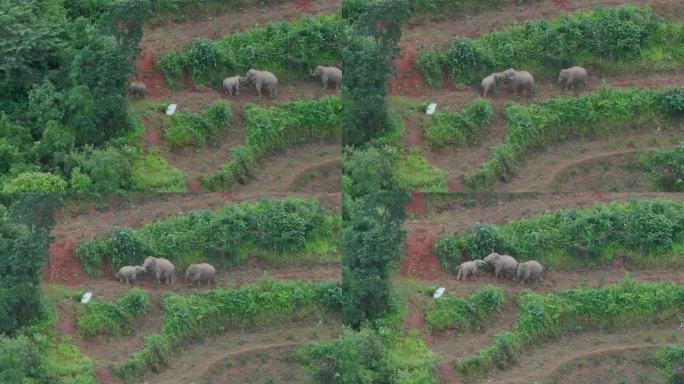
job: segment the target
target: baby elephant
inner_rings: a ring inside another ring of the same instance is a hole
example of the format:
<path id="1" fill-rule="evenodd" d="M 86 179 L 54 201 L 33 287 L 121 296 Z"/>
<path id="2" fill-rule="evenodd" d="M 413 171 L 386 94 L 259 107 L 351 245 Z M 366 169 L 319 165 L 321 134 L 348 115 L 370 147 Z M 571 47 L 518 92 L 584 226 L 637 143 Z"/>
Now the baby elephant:
<path id="1" fill-rule="evenodd" d="M 486 98 L 488 93 L 494 94 L 496 85 L 496 81 L 506 78 L 503 73 L 493 73 L 483 79 L 481 83 L 482 90 L 484 99 Z"/>
<path id="2" fill-rule="evenodd" d="M 518 71 L 512 68 L 510 68 L 503 72 L 507 80 L 511 81 L 514 89 L 514 95 L 518 95 L 519 91 L 521 94 L 524 89 L 528 90 L 530 97 L 534 92 L 534 81 L 533 77 L 529 72 L 525 71 Z"/>
<path id="3" fill-rule="evenodd" d="M 139 82 L 131 82 L 129 92 L 132 96 L 140 98 L 144 98 L 147 92 L 147 88 L 146 87 L 143 83 Z"/>
<path id="4" fill-rule="evenodd" d="M 313 77 L 321 77 L 322 89 L 327 89 L 329 84 L 333 85 L 333 89 L 337 90 L 341 87 L 342 77 L 342 72 L 339 68 L 335 67 L 331 67 L 317 66 L 314 71 L 309 74 Z"/>
<path id="5" fill-rule="evenodd" d="M 171 262 L 166 259 L 162 258 L 157 258 L 150 256 L 145 259 L 143 266 L 145 272 L 151 271 L 155 277 L 157 284 L 161 284 L 161 280 L 164 280 L 166 284 L 173 284 L 175 281 L 175 268 Z"/>
<path id="6" fill-rule="evenodd" d="M 144 274 L 144 268 L 141 266 L 123 266 L 116 274 L 117 280 L 121 283 L 131 284 L 135 282 L 138 276 Z"/>
<path id="7" fill-rule="evenodd" d="M 530 280 L 537 281 L 542 281 L 541 275 L 543 271 L 543 266 L 538 262 L 534 260 L 529 260 L 531 261 L 523 262 L 518 264 L 517 273 L 516 279 L 519 281 L 522 277 L 523 282 L 525 283 Z"/>
<path id="8" fill-rule="evenodd" d="M 246 78 L 241 76 L 235 76 L 224 79 L 223 84 L 223 88 L 225 93 L 230 96 L 239 96 L 239 91 L 241 83 L 245 82 Z"/>
<path id="9" fill-rule="evenodd" d="M 484 260 L 474 260 L 472 261 L 468 261 L 463 263 L 459 266 L 457 275 L 456 280 L 464 280 L 470 275 L 472 275 L 472 280 L 476 280 L 477 273 L 478 267 L 488 265 Z"/>
<path id="10" fill-rule="evenodd" d="M 254 84 L 258 95 L 260 98 L 262 96 L 261 93 L 262 88 L 268 90 L 272 98 L 277 97 L 278 78 L 272 73 L 267 71 L 263 71 L 251 69 L 246 73 L 246 79 L 250 82 Z"/>
<path id="11" fill-rule="evenodd" d="M 501 255 L 495 252 L 494 252 L 489 255 L 483 259 L 486 263 L 494 267 L 495 271 L 495 278 L 499 279 L 498 278 L 503 275 L 504 277 L 508 275 L 512 278 L 515 277 L 517 269 L 518 263 L 514 258 L 508 255 Z"/>
<path id="12" fill-rule="evenodd" d="M 559 85 L 565 89 L 566 88 L 574 87 L 576 93 L 579 87 L 585 84 L 587 76 L 587 72 L 584 68 L 577 66 L 561 70 L 559 76 Z"/>
<path id="13" fill-rule="evenodd" d="M 194 286 L 198 281 L 201 284 L 202 281 L 206 281 L 208 286 L 210 282 L 216 283 L 215 277 L 216 271 L 212 265 L 205 263 L 199 264 L 193 264 L 188 267 L 185 275 L 186 279 L 191 280 Z"/>

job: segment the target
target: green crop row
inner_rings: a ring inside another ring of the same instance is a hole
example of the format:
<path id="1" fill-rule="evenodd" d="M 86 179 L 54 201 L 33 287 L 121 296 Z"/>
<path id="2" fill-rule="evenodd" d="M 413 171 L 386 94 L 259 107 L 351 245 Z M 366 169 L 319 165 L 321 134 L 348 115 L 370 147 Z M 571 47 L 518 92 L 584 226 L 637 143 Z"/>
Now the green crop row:
<path id="1" fill-rule="evenodd" d="M 335 14 L 316 17 L 308 17 L 296 22 L 282 22 L 269 24 L 264 27 L 251 29 L 245 32 L 229 35 L 215 41 L 204 39 L 194 40 L 191 44 L 183 46 L 160 57 L 156 64 L 168 86 L 180 87 L 183 82 L 183 73 L 187 69 L 196 85 L 220 88 L 225 77 L 243 75 L 251 68 L 270 71 L 280 78 L 305 78 L 316 65 L 339 65 L 341 61 L 341 44 L 346 31 L 346 23 Z"/>
<path id="2" fill-rule="evenodd" d="M 653 360 L 660 371 L 667 380 L 667 384 L 676 384 L 681 383 L 684 379 L 684 372 L 682 368 L 684 365 L 684 346 L 679 346 L 677 347 L 667 347 L 659 349 L 654 353 Z"/>
<path id="3" fill-rule="evenodd" d="M 430 329 L 441 331 L 452 328 L 460 332 L 464 332 L 474 329 L 479 329 L 482 323 L 495 312 L 501 310 L 505 299 L 503 289 L 490 285 L 488 285 L 475 291 L 469 298 L 465 299 L 456 296 L 448 295 L 436 300 L 433 306 L 426 312 L 426 323 Z"/>
<path id="4" fill-rule="evenodd" d="M 475 173 L 465 177 L 464 181 L 467 186 L 474 189 L 485 189 L 498 178 L 503 181 L 514 171 L 516 165 L 535 149 L 542 148 L 550 143 L 563 141 L 569 137 L 599 135 L 624 129 L 641 127 L 656 116 L 677 117 L 684 106 L 684 97 L 669 103 L 672 95 L 679 95 L 684 93 L 682 89 L 671 89 L 655 90 L 602 88 L 601 90 L 576 97 L 561 97 L 535 104 L 526 105 L 508 104 L 505 109 L 507 132 L 503 143 L 494 146 L 491 150 L 490 159 Z"/>
<path id="5" fill-rule="evenodd" d="M 596 205 L 592 208 L 560 210 L 523 219 L 514 220 L 502 225 L 476 224 L 474 228 L 455 234 L 442 237 L 436 241 L 434 248 L 444 268 L 455 272 L 463 255 L 470 259 L 481 259 L 494 251 L 504 254 L 509 254 L 520 260 L 534 259 L 549 267 L 581 267 L 594 266 L 609 262 L 619 255 L 636 264 L 656 263 L 661 264 L 672 263 L 672 257 L 684 246 L 684 202 L 664 200 L 635 200 L 625 203 L 614 203 L 603 205 Z"/>
<path id="6" fill-rule="evenodd" d="M 670 149 L 661 149 L 648 152 L 640 157 L 640 163 L 647 173 L 657 184 L 663 191 L 670 192 L 684 192 L 684 145 L 680 145 L 676 148 Z"/>
<path id="7" fill-rule="evenodd" d="M 204 261 L 223 266 L 242 261 L 251 255 L 259 255 L 274 264 L 283 263 L 290 258 L 306 259 L 314 257 L 328 261 L 339 253 L 339 243 L 340 217 L 323 209 L 317 201 L 294 198 L 281 200 L 263 200 L 259 202 L 228 206 L 216 211 L 195 211 L 166 220 L 153 222 L 136 229 L 126 228 L 117 228 L 107 236 L 79 244 L 75 254 L 89 276 L 97 276 L 101 273 L 103 259 L 106 258 L 114 271 L 125 265 L 141 265 L 146 256 L 154 255 L 167 258 L 180 270 L 193 263 Z"/>
<path id="8" fill-rule="evenodd" d="M 142 350 L 134 354 L 126 361 L 114 367 L 114 374 L 128 382 L 138 377 L 148 369 L 157 372 L 170 363 L 173 351 L 179 346 L 209 335 L 220 333 L 233 326 L 244 326 L 265 325 L 279 323 L 287 319 L 296 320 L 327 309 L 337 311 L 341 304 L 341 289 L 338 283 L 314 283 L 290 280 L 286 281 L 261 280 L 263 281 L 236 289 L 226 288 L 207 291 L 192 295 L 182 296 L 171 293 L 165 294 L 162 300 L 163 320 L 161 333 L 148 336 Z"/>
<path id="9" fill-rule="evenodd" d="M 654 66 L 661 68 L 675 67 L 681 68 L 684 57 L 684 24 L 665 21 L 648 8 L 624 7 L 614 7 L 578 12 L 551 20 L 528 21 L 521 25 L 484 35 L 474 40 L 458 37 L 447 44 L 420 55 L 416 63 L 417 68 L 429 85 L 440 86 L 444 69 L 455 82 L 474 84 L 492 72 L 498 72 L 511 67 L 528 70 L 538 77 L 554 77 L 560 68 L 575 65 L 589 66 L 601 69 L 635 69 Z"/>
<path id="10" fill-rule="evenodd" d="M 475 144 L 479 142 L 481 130 L 491 123 L 493 114 L 492 108 L 490 103 L 483 99 L 478 99 L 460 112 L 455 113 L 449 112 L 437 112 L 432 116 L 424 117 L 428 122 L 428 126 L 426 136 L 431 146 L 442 146 L 450 144 L 460 146 L 464 146 L 468 144 Z"/>
<path id="11" fill-rule="evenodd" d="M 105 333 L 111 336 L 115 336 L 130 332 L 137 318 L 148 311 L 151 303 L 150 296 L 148 292 L 138 288 L 134 288 L 129 291 L 120 297 L 114 302 L 110 302 L 96 299 L 89 302 L 84 306 L 83 311 L 77 316 L 78 327 L 84 335 L 89 336 Z"/>
<path id="12" fill-rule="evenodd" d="M 224 190 L 236 182 L 252 175 L 258 160 L 267 152 L 283 149 L 293 144 L 302 144 L 318 140 L 339 141 L 341 129 L 342 103 L 338 96 L 323 98 L 319 100 L 300 100 L 283 104 L 269 108 L 264 108 L 250 104 L 245 106 L 244 115 L 246 130 L 246 141 L 245 145 L 232 148 L 230 161 L 222 166 L 220 170 L 204 179 L 203 184 L 204 188 L 211 191 Z"/>
<path id="13" fill-rule="evenodd" d="M 232 120 L 233 114 L 231 107 L 226 103 L 220 100 L 215 102 L 205 109 L 200 113 L 178 112 L 171 116 L 169 126 L 164 129 L 163 133 L 165 141 L 171 148 L 178 148 L 190 145 L 201 147 L 207 144 L 216 144 L 220 135 Z"/>
<path id="14" fill-rule="evenodd" d="M 504 369 L 518 360 L 524 348 L 550 338 L 558 338 L 567 333 L 595 329 L 612 329 L 617 327 L 634 326 L 660 319 L 668 319 L 680 314 L 684 299 L 684 286 L 671 283 L 639 282 L 626 278 L 621 283 L 597 288 L 578 288 L 560 291 L 556 293 L 540 294 L 527 290 L 522 292 L 518 301 L 518 315 L 513 331 L 505 331 L 496 335 L 493 345 L 481 350 L 477 355 L 454 362 L 455 371 L 467 377 L 483 376 L 494 368 Z"/>

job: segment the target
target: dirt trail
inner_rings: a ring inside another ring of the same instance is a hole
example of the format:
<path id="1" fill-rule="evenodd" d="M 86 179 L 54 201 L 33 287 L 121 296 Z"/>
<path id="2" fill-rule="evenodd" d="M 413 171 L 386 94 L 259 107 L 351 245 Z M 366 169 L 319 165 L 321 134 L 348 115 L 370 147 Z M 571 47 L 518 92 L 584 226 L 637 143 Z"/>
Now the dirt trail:
<path id="1" fill-rule="evenodd" d="M 432 250 L 434 243 L 441 234 L 435 232 L 431 226 L 426 226 L 414 226 L 407 232 L 405 244 L 405 256 L 400 269 L 400 276 L 405 277 L 414 277 L 426 281 L 436 281 L 443 277 L 439 260 Z"/>

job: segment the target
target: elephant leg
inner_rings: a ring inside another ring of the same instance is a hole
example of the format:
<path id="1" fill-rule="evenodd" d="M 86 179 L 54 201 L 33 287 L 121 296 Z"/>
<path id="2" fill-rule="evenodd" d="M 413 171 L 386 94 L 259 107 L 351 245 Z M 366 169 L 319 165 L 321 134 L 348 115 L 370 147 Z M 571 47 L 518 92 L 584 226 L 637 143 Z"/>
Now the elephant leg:
<path id="1" fill-rule="evenodd" d="M 497 264 L 495 267 L 495 279 L 498 279 L 501 273 L 501 269 L 502 269 L 500 264 Z"/>
<path id="2" fill-rule="evenodd" d="M 457 275 L 456 280 L 459 281 L 461 280 L 462 272 L 462 271 L 460 268 L 457 273 Z"/>
<path id="3" fill-rule="evenodd" d="M 277 97 L 277 87 L 273 87 L 272 92 L 271 90 L 272 96 L 273 98 Z"/>

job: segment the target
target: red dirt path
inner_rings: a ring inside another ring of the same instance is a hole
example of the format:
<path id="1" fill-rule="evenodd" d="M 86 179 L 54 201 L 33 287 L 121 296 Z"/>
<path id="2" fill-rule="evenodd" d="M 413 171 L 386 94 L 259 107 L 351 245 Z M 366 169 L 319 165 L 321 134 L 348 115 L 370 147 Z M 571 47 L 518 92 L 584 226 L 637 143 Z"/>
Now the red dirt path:
<path id="1" fill-rule="evenodd" d="M 405 249 L 405 257 L 400 269 L 400 275 L 403 277 L 414 277 L 426 281 L 436 281 L 443 277 L 444 272 L 442 272 L 439 260 L 433 251 L 433 246 L 439 235 L 430 225 L 425 227 L 417 228 L 407 233 Z"/>
<path id="2" fill-rule="evenodd" d="M 55 239 L 50 245 L 48 249 L 50 261 L 43 270 L 43 281 L 58 282 L 71 286 L 79 284 L 86 280 L 84 276 L 82 268 L 75 257 L 75 248 L 78 242 L 77 238 L 72 235 L 55 231 Z"/>

